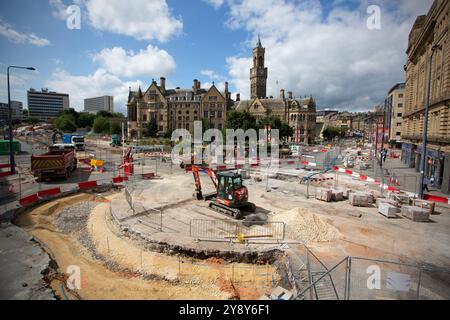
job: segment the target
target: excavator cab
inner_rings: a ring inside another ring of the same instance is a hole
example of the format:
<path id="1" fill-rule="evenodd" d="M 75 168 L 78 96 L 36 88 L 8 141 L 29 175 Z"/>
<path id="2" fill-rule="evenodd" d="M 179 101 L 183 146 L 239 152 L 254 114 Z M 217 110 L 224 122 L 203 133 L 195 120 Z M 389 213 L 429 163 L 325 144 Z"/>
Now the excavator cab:
<path id="1" fill-rule="evenodd" d="M 218 173 L 217 176 L 218 181 L 217 194 L 217 201 L 230 207 L 236 208 L 240 207 L 248 202 L 248 192 L 247 188 L 243 184 L 242 179 L 242 175 L 235 172 L 231 172 L 227 173 Z"/>

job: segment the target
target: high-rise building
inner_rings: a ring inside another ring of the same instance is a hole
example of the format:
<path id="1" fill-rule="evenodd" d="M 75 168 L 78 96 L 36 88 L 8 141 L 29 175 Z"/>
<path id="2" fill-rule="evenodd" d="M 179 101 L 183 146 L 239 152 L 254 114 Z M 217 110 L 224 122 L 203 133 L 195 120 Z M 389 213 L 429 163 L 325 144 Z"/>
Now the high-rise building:
<path id="1" fill-rule="evenodd" d="M 386 133 L 385 141 L 389 141 L 391 143 L 398 143 L 401 141 L 403 122 L 403 118 L 405 107 L 405 83 L 399 83 L 392 87 L 385 101 L 385 125 Z"/>
<path id="2" fill-rule="evenodd" d="M 92 113 L 96 113 L 100 111 L 106 111 L 112 113 L 114 112 L 114 97 L 112 96 L 101 96 L 103 97 L 98 97 L 86 99 L 84 101 L 84 111 L 87 112 Z"/>
<path id="3" fill-rule="evenodd" d="M 15 121 L 22 121 L 23 119 L 23 106 L 22 102 L 16 101 L 11 101 L 12 116 L 12 120 Z M 7 103 L 0 103 L 0 122 L 8 122 L 9 120 L 9 108 Z"/>
<path id="4" fill-rule="evenodd" d="M 31 89 L 27 92 L 28 102 L 29 117 L 35 117 L 42 121 L 47 121 L 50 119 L 56 118 L 61 111 L 69 109 L 69 95 L 61 93 L 51 92 L 46 89 L 39 91 Z"/>

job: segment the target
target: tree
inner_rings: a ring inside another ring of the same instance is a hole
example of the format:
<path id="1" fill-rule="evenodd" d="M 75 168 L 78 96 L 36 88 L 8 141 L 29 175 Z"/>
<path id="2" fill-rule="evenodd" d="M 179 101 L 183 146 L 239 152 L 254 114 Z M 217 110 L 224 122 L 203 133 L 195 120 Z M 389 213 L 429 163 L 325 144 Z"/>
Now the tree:
<path id="1" fill-rule="evenodd" d="M 102 111 L 97 112 L 96 116 L 99 117 L 109 118 L 113 118 L 114 116 L 113 114 L 107 111 L 102 110 Z"/>
<path id="2" fill-rule="evenodd" d="M 323 132 L 323 136 L 325 140 L 330 141 L 334 140 L 335 137 L 340 136 L 341 136 L 341 129 L 334 127 L 327 127 Z"/>
<path id="3" fill-rule="evenodd" d="M 157 122 L 155 117 L 152 117 L 148 123 L 147 122 L 145 133 L 144 133 L 146 137 L 150 137 L 154 138 L 157 136 L 158 130 Z"/>
<path id="4" fill-rule="evenodd" d="M 77 130 L 77 126 L 73 118 L 73 117 L 70 116 L 66 114 L 66 115 L 59 116 L 55 121 L 55 125 L 60 131 L 67 132 L 74 132 Z"/>
<path id="5" fill-rule="evenodd" d="M 39 119 L 35 117 L 28 117 L 23 121 L 26 123 L 32 124 L 33 125 L 38 123 L 39 121 Z"/>
<path id="6" fill-rule="evenodd" d="M 111 129 L 111 122 L 109 118 L 106 118 L 101 116 L 97 116 L 94 121 L 93 126 L 93 130 L 96 134 L 97 133 L 109 134 Z"/>
<path id="7" fill-rule="evenodd" d="M 110 134 L 121 134 L 122 129 L 120 124 L 116 122 L 112 123 L 111 122 Z"/>
<path id="8" fill-rule="evenodd" d="M 77 123 L 78 127 L 83 128 L 92 128 L 94 121 L 96 117 L 95 115 L 88 113 L 81 113 L 78 118 L 77 121 Z"/>
<path id="9" fill-rule="evenodd" d="M 270 116 L 258 121 L 257 125 L 259 130 L 260 129 L 264 129 L 270 126 L 272 130 L 276 130 L 275 129 L 279 130 L 279 136 L 280 140 L 284 140 L 286 138 L 292 137 L 294 134 L 294 130 L 289 125 L 289 124 L 282 120 L 278 117 L 274 116 Z"/>
<path id="10" fill-rule="evenodd" d="M 243 110 L 245 111 L 234 111 L 230 113 L 227 119 L 225 126 L 226 129 L 231 129 L 236 130 L 241 129 L 245 131 L 249 129 L 255 129 L 257 128 L 256 119 L 252 114 L 247 111 Z"/>

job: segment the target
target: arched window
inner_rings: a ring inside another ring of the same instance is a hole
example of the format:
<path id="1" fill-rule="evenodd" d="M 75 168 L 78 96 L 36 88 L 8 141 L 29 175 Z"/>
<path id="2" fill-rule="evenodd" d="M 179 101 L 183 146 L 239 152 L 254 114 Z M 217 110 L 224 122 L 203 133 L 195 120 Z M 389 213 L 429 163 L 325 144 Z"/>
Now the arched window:
<path id="1" fill-rule="evenodd" d="M 261 55 L 259 58 L 259 66 L 262 67 L 264 63 L 263 61 L 263 57 Z"/>
<path id="2" fill-rule="evenodd" d="M 303 135 L 305 134 L 305 130 L 303 126 L 300 128 L 300 134 Z"/>

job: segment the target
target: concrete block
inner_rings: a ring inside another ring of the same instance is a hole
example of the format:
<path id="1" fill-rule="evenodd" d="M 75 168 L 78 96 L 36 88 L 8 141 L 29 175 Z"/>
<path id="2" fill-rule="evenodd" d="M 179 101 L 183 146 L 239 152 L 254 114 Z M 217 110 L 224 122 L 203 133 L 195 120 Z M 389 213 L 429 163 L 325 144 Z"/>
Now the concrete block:
<path id="1" fill-rule="evenodd" d="M 377 198 L 376 200 L 376 204 L 377 208 L 379 208 L 381 203 L 387 203 L 393 206 L 398 207 L 399 207 L 399 203 L 397 201 L 389 199 L 381 198 Z"/>
<path id="2" fill-rule="evenodd" d="M 385 202 L 381 202 L 378 208 L 378 212 L 383 215 L 389 218 L 393 218 L 397 217 L 397 213 L 401 212 L 400 211 L 399 207 L 398 209 L 397 207 Z"/>
<path id="3" fill-rule="evenodd" d="M 335 189 L 331 190 L 332 192 L 332 201 L 342 201 L 344 200 L 343 191 L 337 190 L 333 190 Z"/>
<path id="4" fill-rule="evenodd" d="M 332 191 L 327 189 L 317 189 L 316 192 L 316 199 L 321 201 L 330 202 L 331 202 L 332 198 Z"/>
<path id="5" fill-rule="evenodd" d="M 350 194 L 352 191 L 351 189 L 347 188 L 339 188 L 338 191 L 341 191 L 343 193 L 343 197 L 344 199 L 348 199 Z"/>
<path id="6" fill-rule="evenodd" d="M 435 214 L 435 203 L 430 201 L 418 199 L 412 199 L 412 205 L 417 207 L 424 208 L 429 210 L 429 214 L 431 215 Z"/>
<path id="7" fill-rule="evenodd" d="M 349 201 L 352 206 L 363 207 L 369 207 L 371 202 L 370 203 L 372 195 L 367 193 L 351 193 L 349 199 Z"/>
<path id="8" fill-rule="evenodd" d="M 409 195 L 403 193 L 399 193 L 389 192 L 388 195 L 388 199 L 394 200 L 399 202 L 400 204 L 409 205 L 410 205 L 411 201 L 411 199 Z"/>
<path id="9" fill-rule="evenodd" d="M 401 215 L 413 221 L 418 222 L 428 222 L 430 214 L 428 209 L 418 207 L 414 206 L 403 206 L 401 209 Z"/>

